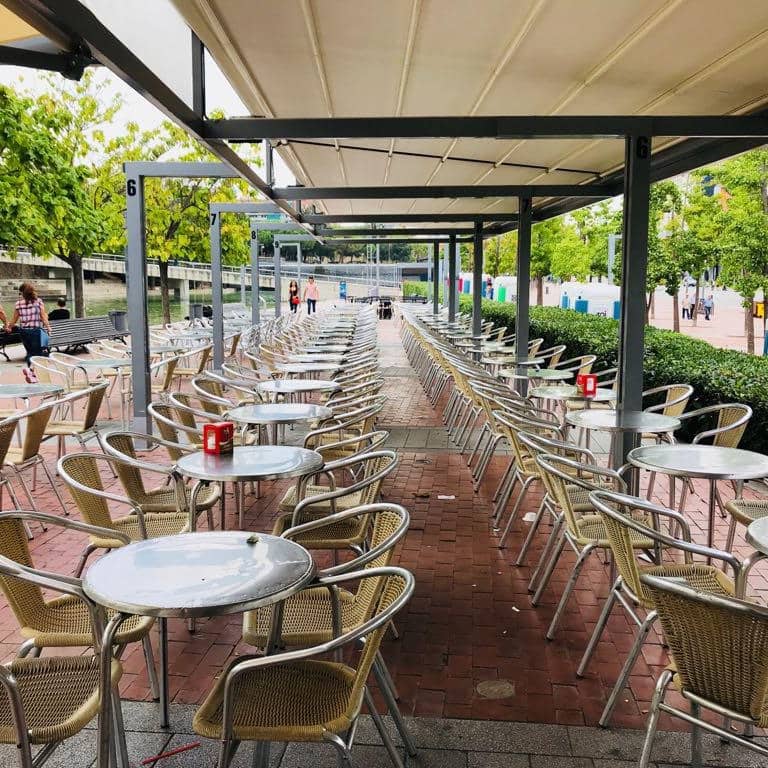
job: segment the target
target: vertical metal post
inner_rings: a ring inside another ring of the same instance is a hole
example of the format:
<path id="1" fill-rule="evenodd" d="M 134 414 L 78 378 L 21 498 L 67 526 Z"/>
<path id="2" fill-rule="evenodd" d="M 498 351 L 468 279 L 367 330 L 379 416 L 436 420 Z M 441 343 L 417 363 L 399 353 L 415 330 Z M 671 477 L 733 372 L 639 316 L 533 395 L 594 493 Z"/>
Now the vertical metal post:
<path id="1" fill-rule="evenodd" d="M 473 251 L 473 266 L 472 289 L 473 308 L 472 315 L 472 330 L 474 336 L 479 336 L 482 329 L 482 317 L 481 313 L 482 293 L 483 261 L 483 224 L 479 221 L 474 224 Z"/>
<path id="2" fill-rule="evenodd" d="M 621 307 L 619 334 L 618 410 L 642 410 L 646 284 L 647 272 L 650 181 L 651 138 L 643 135 L 628 135 L 625 139 L 625 161 L 622 256 Z M 637 436 L 623 433 L 622 438 L 615 441 L 614 466 L 622 466 L 628 453 L 636 444 Z"/>
<path id="3" fill-rule="evenodd" d="M 213 211 L 210 215 L 211 270 L 213 341 L 213 366 L 214 370 L 220 370 L 224 360 L 224 347 L 223 338 L 224 334 L 223 301 L 222 261 L 221 246 L 221 214 Z"/>
<path id="4" fill-rule="evenodd" d="M 449 322 L 454 322 L 456 317 L 457 307 L 457 261 L 456 257 L 457 253 L 456 235 L 451 235 L 449 240 L 448 253 L 448 262 L 449 277 L 448 294 L 448 302 Z"/>
<path id="5" fill-rule="evenodd" d="M 259 250 L 258 229 L 256 225 L 255 220 L 251 219 L 250 224 L 250 249 L 251 271 L 251 299 L 252 303 L 251 312 L 252 323 L 257 326 L 260 322 L 260 285 L 259 262 Z"/>
<path id="6" fill-rule="evenodd" d="M 275 311 L 275 317 L 279 317 L 281 313 L 281 254 L 279 241 L 275 241 L 274 248 L 274 289 Z"/>
<path id="7" fill-rule="evenodd" d="M 376 272 L 375 276 L 376 280 L 376 284 L 380 291 L 380 245 L 378 242 L 376 245 Z"/>
<path id="8" fill-rule="evenodd" d="M 147 406 L 151 398 L 149 362 L 149 339 L 147 309 L 147 286 L 144 177 L 126 171 L 126 272 L 128 319 L 128 328 L 131 335 L 131 363 L 133 394 L 133 430 L 145 434 L 152 434 L 152 421 L 147 412 Z"/>
<path id="9" fill-rule="evenodd" d="M 265 171 L 265 181 L 270 186 L 274 186 L 274 175 L 273 152 L 273 148 L 270 141 L 266 140 L 264 143 L 265 159 L 264 167 Z"/>
<path id="10" fill-rule="evenodd" d="M 439 263 L 439 248 L 440 248 L 439 244 L 436 240 L 433 244 L 433 257 L 432 261 L 433 265 L 432 269 L 433 277 L 432 292 L 433 290 L 433 314 L 438 314 L 439 308 L 439 290 L 440 286 Z"/>
<path id="11" fill-rule="evenodd" d="M 296 242 L 297 252 L 297 286 L 300 286 L 301 277 L 302 255 L 302 247 L 300 242 Z"/>
<path id="12" fill-rule="evenodd" d="M 516 308 L 515 328 L 516 340 L 516 356 L 518 360 L 527 358 L 528 354 L 529 328 L 530 280 L 532 205 L 532 199 L 520 197 L 518 203 L 519 213 L 517 261 Z"/>
<path id="13" fill-rule="evenodd" d="M 246 266 L 241 264 L 240 271 L 240 288 L 241 302 L 244 307 L 246 304 Z"/>

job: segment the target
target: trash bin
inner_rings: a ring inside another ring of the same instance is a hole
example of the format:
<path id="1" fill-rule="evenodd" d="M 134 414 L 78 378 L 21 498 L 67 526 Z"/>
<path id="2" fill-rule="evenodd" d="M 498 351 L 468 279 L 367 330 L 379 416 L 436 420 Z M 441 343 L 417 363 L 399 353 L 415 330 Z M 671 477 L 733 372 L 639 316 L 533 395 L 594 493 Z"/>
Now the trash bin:
<path id="1" fill-rule="evenodd" d="M 588 313 L 588 300 L 580 299 L 576 299 L 574 306 L 575 311 L 581 313 Z"/>
<path id="2" fill-rule="evenodd" d="M 619 300 L 613 302 L 613 320 L 619 320 L 621 315 L 621 305 Z"/>
<path id="3" fill-rule="evenodd" d="M 189 320 L 202 319 L 203 317 L 203 303 L 190 303 Z"/>
<path id="4" fill-rule="evenodd" d="M 120 310 L 112 310 L 108 312 L 110 320 L 115 329 L 120 332 L 127 332 L 127 312 Z"/>

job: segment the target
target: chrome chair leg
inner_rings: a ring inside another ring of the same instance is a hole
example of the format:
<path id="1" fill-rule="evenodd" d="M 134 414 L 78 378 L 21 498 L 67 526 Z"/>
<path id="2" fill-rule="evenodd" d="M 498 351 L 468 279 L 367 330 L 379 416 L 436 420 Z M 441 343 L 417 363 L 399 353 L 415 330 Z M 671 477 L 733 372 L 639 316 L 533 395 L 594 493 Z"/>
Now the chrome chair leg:
<path id="1" fill-rule="evenodd" d="M 558 626 L 567 605 L 569 599 L 579 577 L 582 569 L 587 559 L 595 547 L 591 542 L 585 546 L 579 554 L 568 581 L 562 594 L 554 615 L 546 634 L 547 640 L 553 640 Z"/>

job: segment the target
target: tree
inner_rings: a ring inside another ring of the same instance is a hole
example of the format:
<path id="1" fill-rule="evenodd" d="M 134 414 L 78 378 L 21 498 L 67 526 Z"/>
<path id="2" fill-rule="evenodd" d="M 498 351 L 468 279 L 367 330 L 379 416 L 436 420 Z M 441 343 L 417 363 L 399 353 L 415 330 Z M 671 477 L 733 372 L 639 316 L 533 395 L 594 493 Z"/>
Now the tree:
<path id="1" fill-rule="evenodd" d="M 757 291 L 768 292 L 768 149 L 759 149 L 740 155 L 712 168 L 702 170 L 701 175 L 707 175 L 712 183 L 720 184 L 727 193 L 722 197 L 721 211 L 715 219 L 720 228 L 721 256 L 721 279 L 741 295 L 744 310 L 748 352 L 754 353 L 754 325 L 752 315 L 752 306 Z"/>
<path id="2" fill-rule="evenodd" d="M 609 235 L 620 235 L 622 228 L 622 212 L 608 201 L 602 201 L 596 204 L 574 211 L 570 215 L 575 225 L 578 234 L 584 243 L 589 255 L 589 274 L 599 277 L 608 276 Z M 617 249 L 614 273 L 618 272 L 621 256 L 620 249 Z M 617 245 L 621 242 L 619 238 Z"/>
<path id="3" fill-rule="evenodd" d="M 516 270 L 517 242 L 517 231 L 511 231 L 486 239 L 484 246 L 484 253 L 485 269 L 491 276 L 495 277 L 501 274 L 513 274 Z"/>
<path id="4" fill-rule="evenodd" d="M 93 115 L 100 114 L 91 99 L 81 112 L 74 111 L 65 97 L 58 100 L 46 94 L 34 99 L 28 96 L 20 96 L 11 88 L 0 88 L 0 221 L 0 237 L 6 242 L 27 247 L 34 253 L 46 258 L 55 254 L 70 264 L 75 271 L 75 314 L 83 314 L 81 256 L 90 252 L 103 234 L 103 221 L 87 191 L 90 169 L 81 162 L 86 121 Z"/>

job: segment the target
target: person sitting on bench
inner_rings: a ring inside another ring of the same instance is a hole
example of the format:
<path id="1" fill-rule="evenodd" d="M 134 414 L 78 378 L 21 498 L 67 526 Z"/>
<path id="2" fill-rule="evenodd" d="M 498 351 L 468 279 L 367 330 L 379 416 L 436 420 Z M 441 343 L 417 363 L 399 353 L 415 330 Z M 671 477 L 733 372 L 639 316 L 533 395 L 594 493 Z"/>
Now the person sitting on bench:
<path id="1" fill-rule="evenodd" d="M 63 296 L 57 300 L 57 308 L 51 311 L 48 316 L 48 319 L 52 321 L 71 319 L 70 311 L 66 307 L 67 300 Z"/>

